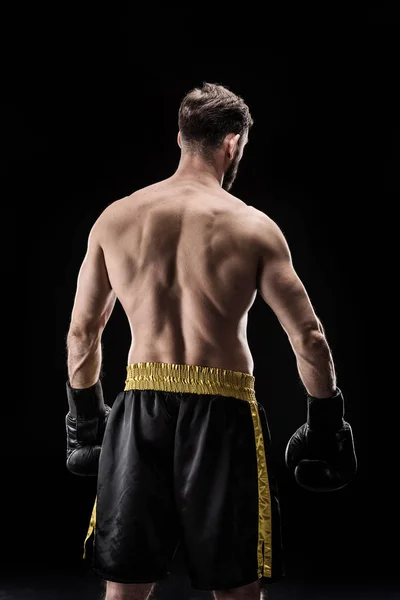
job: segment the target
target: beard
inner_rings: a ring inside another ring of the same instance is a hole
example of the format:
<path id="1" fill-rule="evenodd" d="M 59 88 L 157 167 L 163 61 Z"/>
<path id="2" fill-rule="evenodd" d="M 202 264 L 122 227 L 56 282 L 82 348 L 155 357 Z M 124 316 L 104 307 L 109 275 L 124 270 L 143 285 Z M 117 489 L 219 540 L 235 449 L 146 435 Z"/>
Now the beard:
<path id="1" fill-rule="evenodd" d="M 229 191 L 231 188 L 236 178 L 238 170 L 240 159 L 238 155 L 237 155 L 232 162 L 225 173 L 224 176 L 222 187 L 224 190 Z"/>

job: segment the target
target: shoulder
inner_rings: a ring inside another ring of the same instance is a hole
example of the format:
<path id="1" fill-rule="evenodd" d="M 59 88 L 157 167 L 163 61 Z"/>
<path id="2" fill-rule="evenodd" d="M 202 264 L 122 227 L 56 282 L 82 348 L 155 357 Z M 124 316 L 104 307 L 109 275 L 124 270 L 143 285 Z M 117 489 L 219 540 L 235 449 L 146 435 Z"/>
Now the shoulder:
<path id="1" fill-rule="evenodd" d="M 128 195 L 116 200 L 107 206 L 99 216 L 95 224 L 98 229 L 104 228 L 116 223 L 120 220 L 124 221 L 128 214 L 131 216 L 133 212 L 141 210 L 149 197 L 159 188 L 163 181 L 160 181 L 135 191 Z"/>
<path id="2" fill-rule="evenodd" d="M 272 231 L 277 228 L 279 229 L 277 225 L 267 214 L 260 210 L 248 204 L 249 213 L 253 219 L 254 225 L 265 231 Z"/>
<path id="3" fill-rule="evenodd" d="M 249 210 L 251 211 L 254 236 L 256 242 L 260 247 L 263 252 L 281 252 L 286 253 L 288 252 L 288 248 L 285 236 L 281 229 L 276 222 L 265 213 L 249 205 Z"/>
<path id="4" fill-rule="evenodd" d="M 279 229 L 276 224 L 268 215 L 256 208 L 250 205 L 246 205 L 247 213 L 248 220 L 251 227 L 255 236 L 264 237 L 274 233 L 274 231 L 277 227 Z"/>
<path id="5" fill-rule="evenodd" d="M 116 200 L 108 205 L 101 213 L 93 225 L 90 233 L 90 237 L 97 238 L 100 240 L 114 232 L 118 232 L 127 222 L 128 216 L 132 216 L 132 212 L 139 208 L 140 204 L 140 199 L 142 198 L 143 190 L 138 190 L 129 195 Z"/>
<path id="6" fill-rule="evenodd" d="M 89 236 L 89 241 L 92 243 L 99 243 L 100 245 L 108 231 L 120 221 L 121 221 L 121 212 L 124 210 L 125 198 L 122 198 L 111 203 L 102 211 L 92 226 Z"/>
<path id="7" fill-rule="evenodd" d="M 245 202 L 229 193 L 224 191 L 225 197 L 227 199 L 228 213 L 233 221 L 240 229 L 244 233 L 248 235 L 254 244 L 262 250 L 264 250 L 269 246 L 273 246 L 284 240 L 283 233 L 275 221 L 262 211 L 252 206 L 245 203 Z"/>
<path id="8" fill-rule="evenodd" d="M 242 200 L 236 196 L 225 190 L 221 189 L 217 196 L 223 200 L 222 204 L 226 209 L 227 213 L 243 227 L 244 226 L 250 231 L 255 228 L 260 227 L 261 223 L 262 217 L 268 218 L 264 213 L 247 204 Z"/>

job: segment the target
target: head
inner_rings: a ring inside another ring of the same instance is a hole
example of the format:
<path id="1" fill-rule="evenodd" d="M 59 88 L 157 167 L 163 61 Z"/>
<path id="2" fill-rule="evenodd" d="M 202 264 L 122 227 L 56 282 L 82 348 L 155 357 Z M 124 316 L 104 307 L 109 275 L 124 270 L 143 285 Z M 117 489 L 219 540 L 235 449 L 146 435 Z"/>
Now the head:
<path id="1" fill-rule="evenodd" d="M 214 163 L 217 157 L 222 160 L 224 173 L 223 182 L 223 188 L 229 190 L 235 180 L 244 147 L 247 142 L 249 130 L 253 124 L 249 109 L 242 98 L 238 96 L 222 85 L 204 83 L 202 87 L 191 90 L 183 99 L 179 111 L 179 120 L 180 144 L 182 148 L 182 152 L 199 155 L 207 162 Z"/>

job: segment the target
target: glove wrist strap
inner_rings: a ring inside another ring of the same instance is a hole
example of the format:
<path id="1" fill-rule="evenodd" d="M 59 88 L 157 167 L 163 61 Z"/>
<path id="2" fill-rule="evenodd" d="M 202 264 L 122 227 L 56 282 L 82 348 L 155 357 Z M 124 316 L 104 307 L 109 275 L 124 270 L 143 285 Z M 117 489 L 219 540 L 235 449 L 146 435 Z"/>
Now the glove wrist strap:
<path id="1" fill-rule="evenodd" d="M 308 409 L 307 412 L 307 423 L 310 428 L 314 430 L 338 430 L 343 427 L 344 407 L 344 399 L 341 391 L 338 387 L 335 394 L 329 398 L 316 398 L 311 396 L 307 396 Z"/>
<path id="2" fill-rule="evenodd" d="M 105 414 L 106 410 L 101 382 L 99 379 L 94 385 L 88 388 L 80 389 L 72 388 L 67 380 L 66 387 L 70 414 L 74 417 L 79 417 L 85 419 L 89 419 L 102 416 Z"/>

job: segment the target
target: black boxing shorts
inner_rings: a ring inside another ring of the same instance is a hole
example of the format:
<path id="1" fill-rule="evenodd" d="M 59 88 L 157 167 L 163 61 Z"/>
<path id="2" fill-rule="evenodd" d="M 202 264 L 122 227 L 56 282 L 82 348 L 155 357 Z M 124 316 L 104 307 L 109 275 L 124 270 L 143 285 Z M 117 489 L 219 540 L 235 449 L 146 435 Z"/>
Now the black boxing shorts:
<path id="1" fill-rule="evenodd" d="M 192 587 L 202 590 L 215 590 L 239 587 L 261 579 L 268 584 L 284 576 L 278 491 L 274 477 L 270 435 L 264 408 L 256 402 L 253 375 L 218 368 L 160 363 L 137 363 L 127 367 L 126 388 L 116 398 L 107 424 L 100 457 L 96 499 L 85 544 L 93 533 L 92 568 L 104 580 L 125 583 L 157 582 L 168 577 L 173 557 L 180 543 Z"/>

